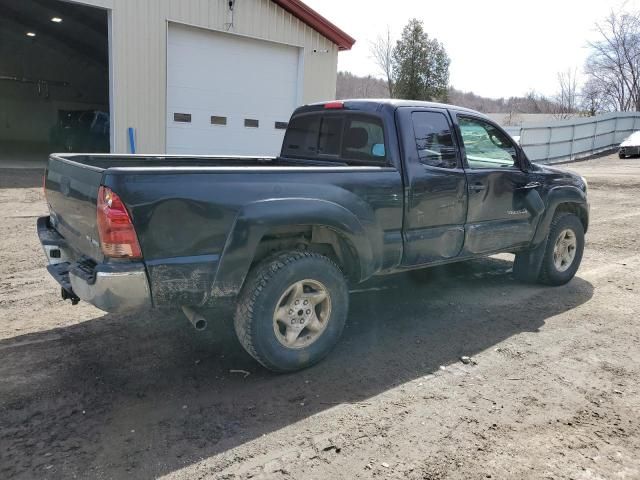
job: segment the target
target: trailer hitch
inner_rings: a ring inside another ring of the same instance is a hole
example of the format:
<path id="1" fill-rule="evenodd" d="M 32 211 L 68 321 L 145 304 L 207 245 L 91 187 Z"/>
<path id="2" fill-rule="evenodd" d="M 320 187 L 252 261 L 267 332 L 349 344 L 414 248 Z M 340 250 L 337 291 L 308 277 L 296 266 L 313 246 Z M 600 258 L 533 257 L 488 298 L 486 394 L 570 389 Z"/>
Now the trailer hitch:
<path id="1" fill-rule="evenodd" d="M 63 300 L 70 300 L 72 304 L 72 305 L 76 305 L 80 302 L 80 298 L 72 292 L 70 292 L 63 288 L 61 288 L 61 296 Z"/>

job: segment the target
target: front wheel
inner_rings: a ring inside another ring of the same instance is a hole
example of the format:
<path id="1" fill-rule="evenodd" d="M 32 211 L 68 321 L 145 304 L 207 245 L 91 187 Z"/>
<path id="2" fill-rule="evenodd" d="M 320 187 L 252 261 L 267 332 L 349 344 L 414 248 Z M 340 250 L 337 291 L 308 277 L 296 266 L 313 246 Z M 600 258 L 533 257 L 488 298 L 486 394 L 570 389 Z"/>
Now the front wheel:
<path id="1" fill-rule="evenodd" d="M 251 270 L 238 300 L 234 321 L 236 333 L 241 344 L 250 355 L 268 369 L 278 372 L 290 372 L 311 366 L 326 356 L 339 340 L 347 317 L 349 300 L 347 282 L 339 267 L 329 258 L 315 253 L 296 251 L 281 254 L 264 261 Z"/>
<path id="2" fill-rule="evenodd" d="M 584 228 L 582 223 L 576 215 L 568 212 L 560 212 L 555 215 L 550 226 L 547 241 L 534 249 L 516 254 L 513 271 L 516 278 L 526 282 L 534 282 L 549 285 L 561 285 L 570 281 L 575 275 L 580 265 L 584 248 Z"/>
<path id="3" fill-rule="evenodd" d="M 551 285 L 561 285 L 570 281 L 575 275 L 580 265 L 584 248 L 584 228 L 579 218 L 573 214 L 566 212 L 556 215 L 551 224 L 546 248 L 539 279 L 540 283 Z"/>

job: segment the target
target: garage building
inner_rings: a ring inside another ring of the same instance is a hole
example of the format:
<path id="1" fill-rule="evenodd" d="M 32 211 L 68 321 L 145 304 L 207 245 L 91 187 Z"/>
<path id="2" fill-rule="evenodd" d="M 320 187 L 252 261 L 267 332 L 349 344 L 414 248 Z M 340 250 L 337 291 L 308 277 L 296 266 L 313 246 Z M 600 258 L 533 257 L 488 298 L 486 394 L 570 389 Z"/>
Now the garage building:
<path id="1" fill-rule="evenodd" d="M 53 150 L 193 154 L 277 154 L 290 113 L 298 105 L 335 97 L 338 51 L 350 49 L 355 40 L 299 0 L 78 0 L 73 2 L 58 0 L 0 0 L 0 160 L 4 154 L 40 154 Z"/>

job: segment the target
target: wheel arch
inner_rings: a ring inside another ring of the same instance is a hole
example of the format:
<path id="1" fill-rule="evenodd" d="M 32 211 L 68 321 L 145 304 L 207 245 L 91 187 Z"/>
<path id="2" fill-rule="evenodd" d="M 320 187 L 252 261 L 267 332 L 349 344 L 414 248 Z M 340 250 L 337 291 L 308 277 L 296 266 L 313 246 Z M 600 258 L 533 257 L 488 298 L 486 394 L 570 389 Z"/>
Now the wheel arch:
<path id="1" fill-rule="evenodd" d="M 265 232 L 257 246 L 250 268 L 261 261 L 279 252 L 290 250 L 302 250 L 321 254 L 330 258 L 340 267 L 347 278 L 352 281 L 358 281 L 363 273 L 360 256 L 357 248 L 350 236 L 330 226 L 309 224 L 303 225 L 277 227 L 271 228 Z"/>
<path id="2" fill-rule="evenodd" d="M 245 207 L 236 218 L 223 251 L 212 289 L 212 297 L 237 295 L 241 289 L 248 273 L 253 265 L 274 253 L 289 250 L 306 250 L 324 254 L 331 258 L 343 268 L 345 274 L 351 281 L 360 281 L 371 276 L 380 268 L 381 254 L 369 238 L 381 238 L 381 233 L 373 234 L 372 227 L 367 228 L 352 212 L 337 204 L 322 200 L 296 199 L 283 199 L 258 202 Z"/>
<path id="3" fill-rule="evenodd" d="M 568 201 L 559 204 L 554 212 L 565 212 L 575 214 L 580 220 L 583 226 L 585 234 L 587 232 L 589 224 L 588 212 L 584 204 L 582 204 L 575 202 Z"/>
<path id="4" fill-rule="evenodd" d="M 575 187 L 564 186 L 551 189 L 547 196 L 545 213 L 536 230 L 532 244 L 534 246 L 538 245 L 546 240 L 552 220 L 557 212 L 569 212 L 575 214 L 580 219 L 586 234 L 589 224 L 589 206 L 585 192 Z"/>

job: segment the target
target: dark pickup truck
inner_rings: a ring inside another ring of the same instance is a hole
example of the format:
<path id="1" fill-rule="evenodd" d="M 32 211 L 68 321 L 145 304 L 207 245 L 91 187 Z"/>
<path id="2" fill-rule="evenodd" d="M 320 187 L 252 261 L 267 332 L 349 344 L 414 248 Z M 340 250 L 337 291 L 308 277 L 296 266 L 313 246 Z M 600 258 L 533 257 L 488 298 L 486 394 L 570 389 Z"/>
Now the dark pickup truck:
<path id="1" fill-rule="evenodd" d="M 290 371 L 309 366 L 324 357 L 339 339 L 348 313 L 348 286 L 375 276 L 443 264 L 504 252 L 515 253 L 514 276 L 524 281 L 560 286 L 573 278 L 581 261 L 588 222 L 587 182 L 579 176 L 562 170 L 530 163 L 523 151 L 502 129 L 482 114 L 453 106 L 425 102 L 352 100 L 302 106 L 292 114 L 280 156 L 272 158 L 97 155 L 85 154 L 51 155 L 45 175 L 45 193 L 51 215 L 38 219 L 38 233 L 48 259 L 50 272 L 61 285 L 63 297 L 75 302 L 82 299 L 106 311 L 180 307 L 198 330 L 207 324 L 201 310 L 227 297 L 236 301 L 235 328 L 241 344 L 262 365 L 276 371 Z"/>

